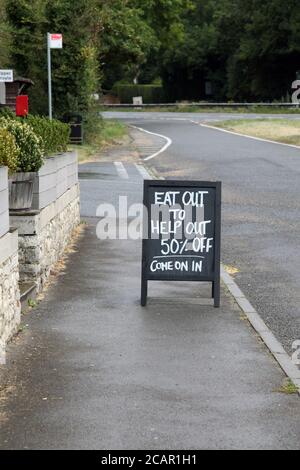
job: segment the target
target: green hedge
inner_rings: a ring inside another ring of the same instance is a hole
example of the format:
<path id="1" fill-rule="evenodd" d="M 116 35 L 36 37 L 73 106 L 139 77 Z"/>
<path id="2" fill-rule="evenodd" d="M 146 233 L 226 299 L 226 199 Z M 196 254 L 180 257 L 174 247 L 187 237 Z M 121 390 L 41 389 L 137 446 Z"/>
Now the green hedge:
<path id="1" fill-rule="evenodd" d="M 47 118 L 34 115 L 29 115 L 25 118 L 17 118 L 11 110 L 7 108 L 0 108 L 0 116 L 18 121 L 22 123 L 25 123 L 31 127 L 37 136 L 41 138 L 43 142 L 44 152 L 46 156 L 47 156 L 66 151 L 69 143 L 70 133 L 70 127 L 69 125 L 55 119 L 51 121 Z"/>
<path id="2" fill-rule="evenodd" d="M 15 115 L 11 109 L 4 106 L 1 106 L 0 109 L 0 118 L 3 117 L 13 119 L 15 119 Z"/>
<path id="3" fill-rule="evenodd" d="M 70 129 L 69 125 L 61 122 L 57 120 L 50 121 L 48 118 L 30 115 L 25 119 L 25 121 L 43 141 L 45 155 L 49 156 L 53 154 L 66 151 L 69 143 L 70 133 Z"/>
<path id="4" fill-rule="evenodd" d="M 17 148 L 17 157 L 16 168 L 17 172 L 38 172 L 43 163 L 44 151 L 43 141 L 25 121 L 19 122 L 19 120 L 2 117 L 0 119 L 0 129 L 6 130 L 14 137 Z M 15 170 L 9 162 L 7 162 L 11 171 Z"/>
<path id="5" fill-rule="evenodd" d="M 12 174 L 17 171 L 18 167 L 18 158 L 20 153 L 20 149 L 17 145 L 14 135 L 9 132 L 6 128 L 0 128 L 0 166 L 7 166 L 10 174 Z M 1 120 L 0 125 L 1 127 Z"/>
<path id="6" fill-rule="evenodd" d="M 142 96 L 144 104 L 155 104 L 164 103 L 166 100 L 164 90 L 161 85 L 148 85 L 120 84 L 114 86 L 112 91 L 118 96 L 122 104 L 133 104 L 133 97 Z"/>

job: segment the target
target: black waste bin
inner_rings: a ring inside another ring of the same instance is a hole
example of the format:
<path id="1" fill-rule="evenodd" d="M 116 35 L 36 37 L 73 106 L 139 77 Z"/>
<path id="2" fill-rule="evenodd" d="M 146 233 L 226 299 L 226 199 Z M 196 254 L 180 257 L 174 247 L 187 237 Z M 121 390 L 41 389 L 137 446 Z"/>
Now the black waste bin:
<path id="1" fill-rule="evenodd" d="M 83 143 L 83 128 L 82 124 L 83 120 L 82 115 L 81 115 L 77 113 L 65 113 L 63 117 L 64 122 L 69 124 L 71 129 L 70 136 L 70 143 L 75 144 L 79 144 L 79 145 Z"/>

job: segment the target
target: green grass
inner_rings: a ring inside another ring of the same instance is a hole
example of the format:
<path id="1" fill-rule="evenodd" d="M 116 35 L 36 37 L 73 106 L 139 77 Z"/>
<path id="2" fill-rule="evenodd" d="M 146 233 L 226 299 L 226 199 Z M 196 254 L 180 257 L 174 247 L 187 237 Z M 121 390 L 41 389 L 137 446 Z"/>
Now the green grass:
<path id="1" fill-rule="evenodd" d="M 300 114 L 300 109 L 291 106 L 290 108 L 277 106 L 279 107 L 260 106 L 231 108 L 225 107 L 209 107 L 209 105 L 206 107 L 201 107 L 185 105 L 176 105 L 178 106 L 166 107 L 159 107 L 161 106 L 153 107 L 138 108 L 128 107 L 106 107 L 101 109 L 101 111 L 114 111 L 137 112 L 161 112 L 172 113 L 176 112 L 185 113 L 219 113 L 238 114 L 242 113 L 257 114 Z"/>
<path id="2" fill-rule="evenodd" d="M 127 127 L 122 123 L 118 121 L 105 121 L 104 124 L 101 134 L 100 138 L 102 142 L 110 142 L 123 138 L 126 134 L 127 136 Z"/>
<path id="3" fill-rule="evenodd" d="M 93 130 L 85 133 L 85 139 L 83 145 L 70 146 L 71 148 L 77 150 L 80 163 L 91 159 L 97 154 L 109 146 L 117 144 L 123 140 L 128 134 L 128 130 L 127 126 L 120 122 L 115 120 L 105 121 L 99 119 L 99 122 L 93 125 Z"/>
<path id="4" fill-rule="evenodd" d="M 213 123 L 215 127 L 219 127 L 228 130 L 242 134 L 279 142 L 300 146 L 300 120 L 278 119 L 254 119 L 252 120 L 242 119 L 240 120 L 232 120 Z"/>
<path id="5" fill-rule="evenodd" d="M 286 379 L 283 384 L 278 391 L 279 393 L 288 394 L 286 395 L 298 394 L 298 389 L 290 379 Z"/>

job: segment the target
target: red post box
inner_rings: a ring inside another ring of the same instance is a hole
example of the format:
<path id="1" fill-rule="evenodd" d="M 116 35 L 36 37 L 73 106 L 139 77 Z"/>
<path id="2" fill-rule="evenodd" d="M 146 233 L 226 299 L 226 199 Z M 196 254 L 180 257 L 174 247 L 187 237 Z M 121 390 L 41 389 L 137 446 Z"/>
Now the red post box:
<path id="1" fill-rule="evenodd" d="M 28 115 L 28 96 L 26 95 L 20 95 L 16 97 L 16 116 L 20 116 L 23 117 Z"/>

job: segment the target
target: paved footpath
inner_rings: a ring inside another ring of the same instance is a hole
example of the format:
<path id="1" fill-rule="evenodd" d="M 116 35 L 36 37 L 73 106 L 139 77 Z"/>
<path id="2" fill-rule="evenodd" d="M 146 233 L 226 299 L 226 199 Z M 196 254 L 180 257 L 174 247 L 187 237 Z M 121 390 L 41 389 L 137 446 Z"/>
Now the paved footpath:
<path id="1" fill-rule="evenodd" d="M 285 376 L 228 295 L 222 292 L 222 309 L 214 309 L 209 301 L 210 287 L 191 284 L 176 285 L 167 283 L 151 285 L 149 306 L 144 310 L 139 304 L 141 243 L 134 241 L 99 241 L 96 236 L 96 207 L 103 202 L 116 202 L 119 194 L 129 196 L 129 202 L 141 202 L 143 179 L 133 162 L 120 165 L 108 162 L 84 164 L 81 168 L 82 215 L 88 224 L 75 252 L 69 256 L 65 271 L 49 289 L 43 302 L 25 318 L 28 328 L 8 347 L 8 364 L 0 375 L 0 449 L 7 449 L 296 449 L 300 449 L 300 409 L 298 396 L 278 393 Z"/>

